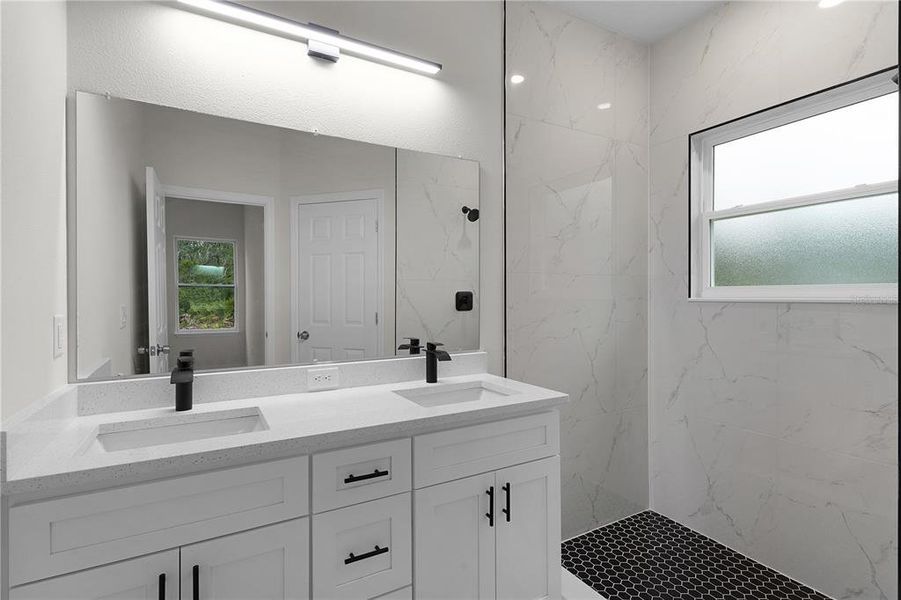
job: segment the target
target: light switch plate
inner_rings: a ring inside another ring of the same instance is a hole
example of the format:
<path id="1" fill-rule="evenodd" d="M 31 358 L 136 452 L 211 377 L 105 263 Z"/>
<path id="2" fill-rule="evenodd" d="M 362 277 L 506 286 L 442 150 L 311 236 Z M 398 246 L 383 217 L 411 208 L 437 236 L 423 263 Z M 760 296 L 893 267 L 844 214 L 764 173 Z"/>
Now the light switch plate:
<path id="1" fill-rule="evenodd" d="M 338 367 L 328 367 L 330 368 L 310 369 L 307 373 L 307 387 L 308 391 L 318 391 L 338 388 L 340 384 L 339 377 L 339 371 Z"/>
<path id="2" fill-rule="evenodd" d="M 65 315 L 53 315 L 53 334 L 52 338 L 53 354 L 54 359 L 65 355 L 67 335 L 67 328 Z"/>

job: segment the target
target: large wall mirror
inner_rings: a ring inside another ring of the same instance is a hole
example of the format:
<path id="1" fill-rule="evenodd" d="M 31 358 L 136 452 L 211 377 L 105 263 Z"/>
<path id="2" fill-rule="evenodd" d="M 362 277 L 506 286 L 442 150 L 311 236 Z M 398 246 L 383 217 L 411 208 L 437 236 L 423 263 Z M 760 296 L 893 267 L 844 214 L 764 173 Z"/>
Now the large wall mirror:
<path id="1" fill-rule="evenodd" d="M 441 342 L 452 352 L 479 348 L 479 168 L 477 162 L 296 131 L 78 91 L 75 95 L 74 155 L 70 166 L 76 183 L 70 207 L 75 217 L 70 245 L 75 253 L 76 378 L 80 380 L 166 373 L 181 350 L 194 349 L 197 369 L 219 369 L 380 358 L 408 353 L 397 349 L 406 336 Z"/>

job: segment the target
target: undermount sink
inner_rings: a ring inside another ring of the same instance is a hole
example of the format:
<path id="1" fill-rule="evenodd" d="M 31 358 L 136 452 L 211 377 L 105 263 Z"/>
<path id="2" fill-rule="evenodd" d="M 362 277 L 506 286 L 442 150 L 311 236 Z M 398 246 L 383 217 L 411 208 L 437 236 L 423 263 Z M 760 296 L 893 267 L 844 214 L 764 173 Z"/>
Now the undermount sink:
<path id="1" fill-rule="evenodd" d="M 421 406 L 428 407 L 483 400 L 494 400 L 519 393 L 513 390 L 482 381 L 469 382 L 450 384 L 428 384 L 422 387 L 400 390 L 394 390 L 395 393 Z"/>
<path id="2" fill-rule="evenodd" d="M 172 416 L 143 420 L 101 424 L 95 438 L 106 452 L 110 452 L 205 439 L 236 435 L 269 429 L 258 407 L 201 413 L 189 413 Z"/>

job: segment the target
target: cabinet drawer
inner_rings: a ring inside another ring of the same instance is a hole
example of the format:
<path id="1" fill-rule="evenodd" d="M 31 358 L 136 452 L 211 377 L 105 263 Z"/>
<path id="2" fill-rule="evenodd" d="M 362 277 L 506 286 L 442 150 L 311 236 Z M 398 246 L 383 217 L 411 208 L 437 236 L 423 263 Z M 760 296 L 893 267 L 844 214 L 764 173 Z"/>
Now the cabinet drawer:
<path id="1" fill-rule="evenodd" d="M 372 501 L 313 516 L 313 598 L 346 599 L 374 598 L 412 583 L 412 566 L 411 493 L 407 493 Z"/>
<path id="2" fill-rule="evenodd" d="M 313 512 L 322 512 L 411 490 L 412 482 L 411 442 L 408 438 L 313 455 Z"/>
<path id="3" fill-rule="evenodd" d="M 308 514 L 308 457 L 300 457 L 73 496 L 14 507 L 9 512 L 9 544 L 17 551 L 10 554 L 10 584 L 14 585 L 112 562 Z"/>
<path id="4" fill-rule="evenodd" d="M 559 450 L 559 414 L 555 411 L 418 436 L 414 438 L 414 482 L 416 489 L 558 454 Z"/>
<path id="5" fill-rule="evenodd" d="M 9 596 L 10 600 L 85 600 L 123 598 L 135 598 L 179 600 L 179 551 L 175 549 L 164 552 L 124 561 L 12 588 Z"/>
<path id="6" fill-rule="evenodd" d="M 377 597 L 371 600 L 413 600 L 412 586 L 409 586 Z"/>

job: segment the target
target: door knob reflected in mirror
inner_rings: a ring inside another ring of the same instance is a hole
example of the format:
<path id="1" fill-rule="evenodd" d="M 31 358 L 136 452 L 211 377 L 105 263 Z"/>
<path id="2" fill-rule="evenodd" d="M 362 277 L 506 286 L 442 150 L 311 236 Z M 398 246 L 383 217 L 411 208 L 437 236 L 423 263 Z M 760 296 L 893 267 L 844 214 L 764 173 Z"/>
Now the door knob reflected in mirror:
<path id="1" fill-rule="evenodd" d="M 305 330 L 297 333 L 297 337 L 298 339 L 303 341 L 308 340 L 310 336 L 308 331 Z"/>

